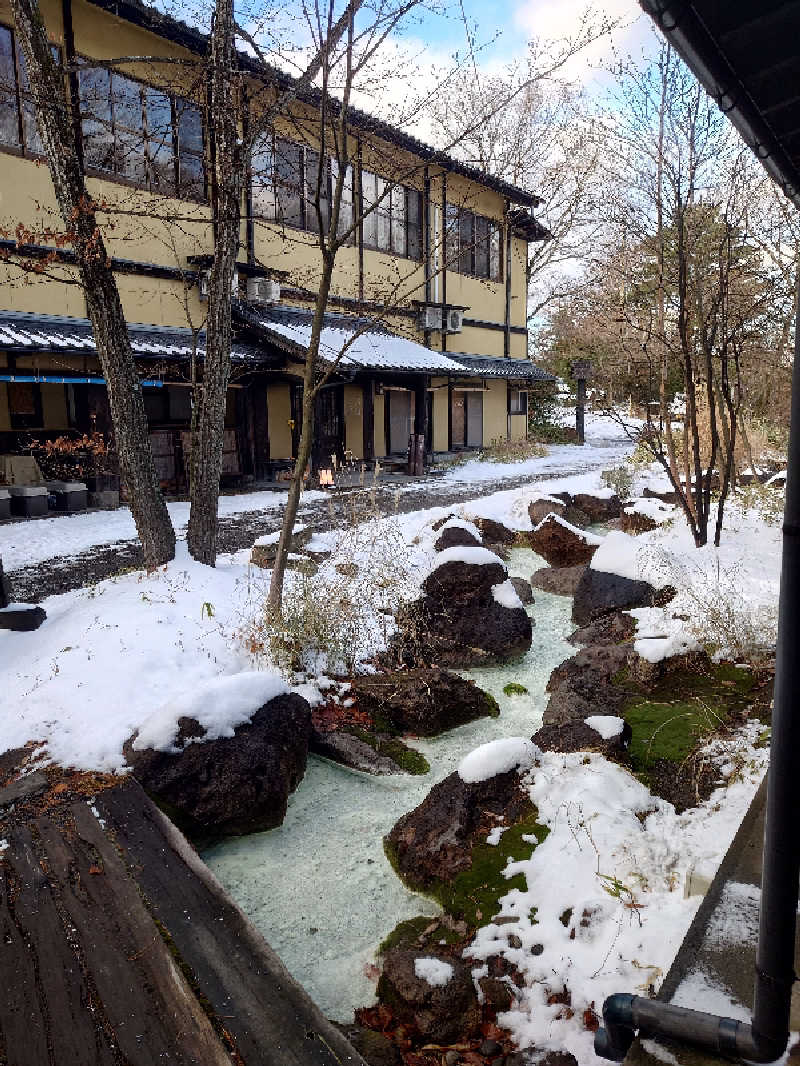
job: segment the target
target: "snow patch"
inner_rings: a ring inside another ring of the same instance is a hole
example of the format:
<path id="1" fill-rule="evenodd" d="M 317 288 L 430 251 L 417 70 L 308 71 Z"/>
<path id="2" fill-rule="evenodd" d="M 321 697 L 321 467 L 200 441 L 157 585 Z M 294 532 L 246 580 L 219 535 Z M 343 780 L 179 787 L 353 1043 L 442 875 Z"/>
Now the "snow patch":
<path id="1" fill-rule="evenodd" d="M 415 959 L 415 975 L 419 978 L 424 980 L 433 987 L 442 987 L 448 984 L 454 974 L 454 969 L 452 965 L 441 959 L 430 957 L 420 957 Z"/>
<path id="2" fill-rule="evenodd" d="M 528 768 L 538 750 L 531 741 L 521 737 L 508 737 L 491 741 L 478 747 L 466 755 L 458 765 L 458 774 L 465 783 L 476 783 L 516 768 Z"/>
<path id="3" fill-rule="evenodd" d="M 439 553 L 434 565 L 434 570 L 448 563 L 455 562 L 461 562 L 471 565 L 487 565 L 500 564 L 505 570 L 505 565 L 500 557 L 485 547 L 475 547 L 457 546 L 445 550 Z"/>
<path id="4" fill-rule="evenodd" d="M 584 723 L 600 735 L 602 739 L 608 740 L 620 735 L 623 731 L 625 723 L 621 717 L 610 715 L 606 716 L 598 715 L 593 715 L 584 719 Z"/>
<path id="5" fill-rule="evenodd" d="M 524 609 L 524 606 L 515 588 L 510 579 L 505 580 L 507 581 L 492 586 L 492 594 L 493 598 L 499 605 L 508 609 Z"/>
<path id="6" fill-rule="evenodd" d="M 143 722 L 133 746 L 139 751 L 148 748 L 176 753 L 182 750 L 175 744 L 179 718 L 188 717 L 196 720 L 207 730 L 203 741 L 233 736 L 235 728 L 251 719 L 256 710 L 272 699 L 289 691 L 288 683 L 276 672 L 264 671 L 244 671 L 237 674 L 215 678 L 170 701 Z"/>
<path id="7" fill-rule="evenodd" d="M 570 523 L 559 515 L 551 512 L 536 526 L 534 531 L 538 531 L 542 526 L 551 521 L 555 522 L 590 545 L 599 545 L 603 542 L 604 538 L 580 528 Z"/>

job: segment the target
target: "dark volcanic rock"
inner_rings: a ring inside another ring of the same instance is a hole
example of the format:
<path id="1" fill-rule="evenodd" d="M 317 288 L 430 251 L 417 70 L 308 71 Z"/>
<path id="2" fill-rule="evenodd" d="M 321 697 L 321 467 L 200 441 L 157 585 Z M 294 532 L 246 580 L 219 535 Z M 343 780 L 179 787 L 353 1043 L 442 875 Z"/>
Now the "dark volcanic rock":
<path id="1" fill-rule="evenodd" d="M 572 596 L 586 568 L 585 563 L 576 566 L 564 567 L 545 567 L 535 571 L 530 579 L 532 587 L 557 595 Z"/>
<path id="2" fill-rule="evenodd" d="M 652 518 L 645 514 L 638 512 L 625 510 L 621 515 L 619 528 L 624 532 L 630 535 L 639 535 L 657 528 L 658 523 Z"/>
<path id="3" fill-rule="evenodd" d="M 544 751 L 568 752 L 583 751 L 593 751 L 598 752 L 609 758 L 619 761 L 625 758 L 632 734 L 631 728 L 626 721 L 620 734 L 604 740 L 599 733 L 582 719 L 568 720 L 560 725 L 543 725 L 532 737 L 533 742 Z"/>
<path id="4" fill-rule="evenodd" d="M 453 673 L 434 667 L 382 674 L 361 675 L 354 678 L 350 692 L 355 699 L 358 709 L 369 714 L 378 725 L 384 725 L 392 732 L 432 736 L 478 718 L 497 714 L 497 704 L 490 696 L 474 684 Z"/>
<path id="5" fill-rule="evenodd" d="M 38 606 L 26 604 L 3 608 L 0 612 L 0 630 L 19 632 L 29 632 L 38 629 L 47 617 L 44 609 Z"/>
<path id="6" fill-rule="evenodd" d="M 554 498 L 552 499 L 537 499 L 532 501 L 529 505 L 528 510 L 529 516 L 534 527 L 538 525 L 551 513 L 563 517 L 567 505 L 562 501 Z"/>
<path id="7" fill-rule="evenodd" d="M 255 712 L 250 722 L 236 727 L 233 737 L 194 742 L 207 732 L 195 719 L 181 718 L 178 742 L 185 744 L 178 753 L 133 748 L 134 735 L 124 744 L 123 751 L 135 777 L 145 789 L 163 803 L 191 835 L 205 837 L 247 833 L 277 827 L 284 819 L 289 795 L 301 781 L 305 771 L 311 724 L 311 710 L 306 700 L 293 692 L 273 698 Z"/>
<path id="8" fill-rule="evenodd" d="M 528 544 L 535 552 L 543 557 L 551 567 L 570 567 L 589 562 L 597 548 L 597 544 L 590 544 L 582 533 L 572 528 L 556 516 L 549 516 L 527 536 Z"/>
<path id="9" fill-rule="evenodd" d="M 547 683 L 546 690 L 552 692 L 568 680 L 577 689 L 590 693 L 599 684 L 604 683 L 629 665 L 633 657 L 630 645 L 609 644 L 584 647 L 554 668 Z"/>
<path id="10" fill-rule="evenodd" d="M 434 545 L 436 551 L 443 551 L 453 547 L 465 546 L 468 547 L 477 547 L 481 546 L 481 541 L 474 536 L 470 531 L 460 526 L 448 526 L 442 530 Z"/>
<path id="11" fill-rule="evenodd" d="M 451 559 L 436 567 L 423 583 L 421 599 L 404 607 L 398 614 L 400 655 L 406 662 L 463 665 L 510 661 L 524 654 L 531 645 L 532 623 L 523 607 L 505 608 L 493 598 L 492 587 L 505 581 L 508 572 L 499 557 L 496 562 L 467 562 Z"/>
<path id="12" fill-rule="evenodd" d="M 404 880 L 412 887 L 424 890 L 436 881 L 450 882 L 458 874 L 472 867 L 471 848 L 496 822 L 490 815 L 502 815 L 507 826 L 531 812 L 531 803 L 526 791 L 521 788 L 517 771 L 512 770 L 469 785 L 455 772 L 433 787 L 422 803 L 401 818 L 384 839 L 387 848 Z"/>
<path id="13" fill-rule="evenodd" d="M 363 740 L 344 729 L 328 730 L 319 730 L 313 728 L 309 743 L 309 751 L 329 759 L 342 765 L 368 773 L 383 775 L 405 772 L 393 759 L 381 754 Z"/>
<path id="14" fill-rule="evenodd" d="M 535 602 L 533 593 L 531 583 L 520 577 L 511 577 L 509 579 L 521 601 L 523 605 L 527 606 Z"/>
<path id="15" fill-rule="evenodd" d="M 543 725 L 561 727 L 574 722 L 581 722 L 590 715 L 618 714 L 625 700 L 624 690 L 612 683 L 613 676 L 627 666 L 633 655 L 630 646 L 608 645 L 582 648 L 577 654 L 569 658 L 552 672 L 547 688 L 551 695 L 543 716 Z"/>
<path id="16" fill-rule="evenodd" d="M 677 493 L 673 490 L 656 491 L 646 487 L 641 495 L 645 498 L 657 499 L 665 503 L 672 504 L 678 504 L 678 499 Z"/>
<path id="17" fill-rule="evenodd" d="M 509 546 L 515 543 L 516 533 L 501 523 L 493 519 L 480 517 L 475 519 L 474 523 L 480 531 L 486 543 L 504 545 Z"/>
<path id="18" fill-rule="evenodd" d="M 420 954 L 403 948 L 395 948 L 386 953 L 377 991 L 379 1000 L 389 1006 L 397 1018 L 417 1029 L 426 1042 L 445 1043 L 467 1039 L 477 1032 L 482 1017 L 472 979 L 471 968 L 463 959 L 443 956 L 441 960 L 451 968 L 452 975 L 445 985 L 433 985 L 415 973 L 415 964 Z M 424 958 L 436 958 L 427 954 Z"/>
<path id="19" fill-rule="evenodd" d="M 575 590 L 572 617 L 577 626 L 584 626 L 606 614 L 621 610 L 652 605 L 656 594 L 655 588 L 647 582 L 632 579 L 596 570 L 588 566 Z"/>
<path id="20" fill-rule="evenodd" d="M 637 625 L 635 619 L 625 612 L 616 612 L 610 615 L 606 615 L 587 625 L 575 630 L 567 639 L 569 643 L 576 645 L 597 645 L 620 644 L 631 641 L 635 636 Z"/>
<path id="21" fill-rule="evenodd" d="M 563 516 L 564 520 L 577 527 L 583 529 L 590 525 L 591 521 L 588 515 L 581 509 L 574 505 L 570 505 L 566 508 Z"/>
<path id="22" fill-rule="evenodd" d="M 573 499 L 573 505 L 583 511 L 588 517 L 591 524 L 605 522 L 619 517 L 621 512 L 621 501 L 617 495 L 606 497 L 597 496 L 590 494 L 574 494 Z"/>

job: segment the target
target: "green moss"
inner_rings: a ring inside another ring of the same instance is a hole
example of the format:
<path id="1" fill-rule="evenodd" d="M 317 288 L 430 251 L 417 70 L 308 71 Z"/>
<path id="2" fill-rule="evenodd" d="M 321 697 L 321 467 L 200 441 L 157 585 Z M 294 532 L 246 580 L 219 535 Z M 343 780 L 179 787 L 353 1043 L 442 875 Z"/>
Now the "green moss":
<path id="1" fill-rule="evenodd" d="M 501 712 L 500 707 L 496 699 L 492 695 L 487 692 L 484 692 L 487 710 L 486 712 L 488 716 L 495 718 L 499 717 Z"/>
<path id="2" fill-rule="evenodd" d="M 529 690 L 522 684 L 514 682 L 510 682 L 504 686 L 503 691 L 506 696 L 521 695 L 527 694 Z"/>
<path id="3" fill-rule="evenodd" d="M 614 682 L 629 690 L 630 695 L 621 713 L 632 729 L 629 754 L 634 771 L 646 780 L 648 767 L 656 760 L 666 760 L 677 765 L 687 759 L 708 736 L 715 732 L 735 714 L 745 711 L 752 704 L 756 682 L 752 673 L 727 664 L 717 665 L 709 664 L 704 671 L 682 670 L 667 674 L 646 691 L 632 680 L 627 672 L 617 675 Z"/>
<path id="4" fill-rule="evenodd" d="M 377 953 L 382 954 L 396 947 L 410 947 L 418 943 L 428 929 L 434 926 L 429 934 L 424 937 L 425 942 L 438 944 L 443 940 L 448 944 L 457 943 L 460 939 L 457 933 L 445 925 L 435 917 L 427 916 L 420 916 L 399 923 L 380 945 Z"/>
<path id="5" fill-rule="evenodd" d="M 377 735 L 369 731 L 355 727 L 349 727 L 348 731 L 369 746 L 378 754 L 392 760 L 403 770 L 412 775 L 422 775 L 428 773 L 430 769 L 430 765 L 423 755 L 394 737 Z"/>
<path id="6" fill-rule="evenodd" d="M 439 881 L 423 887 L 409 883 L 399 870 L 395 850 L 384 840 L 384 850 L 395 871 L 408 886 L 436 900 L 445 912 L 456 919 L 465 921 L 470 928 L 475 928 L 491 919 L 499 911 L 499 900 L 515 887 L 523 892 L 526 888 L 525 877 L 519 873 L 507 879 L 502 874 L 509 861 L 529 858 L 535 846 L 547 837 L 549 830 L 537 822 L 537 813 L 534 807 L 532 813 L 502 834 L 498 845 L 483 843 L 474 846 L 471 853 L 472 863 L 470 869 L 461 872 L 450 882 Z M 524 840 L 524 836 L 534 836 L 536 843 Z"/>

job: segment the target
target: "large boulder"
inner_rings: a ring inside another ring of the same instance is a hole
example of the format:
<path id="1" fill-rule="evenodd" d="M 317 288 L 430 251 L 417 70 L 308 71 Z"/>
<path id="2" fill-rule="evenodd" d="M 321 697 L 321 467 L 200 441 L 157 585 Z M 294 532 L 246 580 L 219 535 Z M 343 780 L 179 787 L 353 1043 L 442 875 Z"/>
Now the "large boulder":
<path id="1" fill-rule="evenodd" d="M 599 539 L 588 536 L 581 530 L 555 515 L 548 515 L 528 536 L 528 543 L 531 549 L 543 557 L 551 567 L 569 567 L 588 563 L 599 545 Z"/>
<path id="2" fill-rule="evenodd" d="M 623 612 L 616 612 L 610 615 L 606 615 L 587 625 L 576 629 L 566 640 L 573 645 L 598 645 L 621 644 L 632 641 L 636 633 L 637 625 L 635 620 L 630 614 Z"/>
<path id="3" fill-rule="evenodd" d="M 497 824 L 498 815 L 509 826 L 532 811 L 529 795 L 521 786 L 518 771 L 510 770 L 478 782 L 466 783 L 456 771 L 434 787 L 420 804 L 401 818 L 383 840 L 400 875 L 410 887 L 424 890 L 437 881 L 450 882 L 460 873 L 471 868 L 473 847 L 479 840 L 483 841 L 488 831 Z"/>
<path id="4" fill-rule="evenodd" d="M 510 661 L 521 656 L 531 647 L 532 622 L 507 579 L 507 570 L 499 557 L 483 548 L 457 548 L 441 553 L 437 565 L 423 583 L 421 599 L 404 607 L 398 614 L 401 655 L 406 661 L 458 666 Z"/>
<path id="5" fill-rule="evenodd" d="M 657 528 L 658 524 L 654 518 L 647 514 L 630 507 L 625 509 L 622 513 L 619 523 L 619 529 L 623 532 L 627 534 L 636 536 L 653 530 Z"/>
<path id="6" fill-rule="evenodd" d="M 481 534 L 486 544 L 509 546 L 514 545 L 516 538 L 516 533 L 497 520 L 484 517 L 477 517 L 474 522 Z"/>
<path id="7" fill-rule="evenodd" d="M 382 674 L 360 675 L 352 680 L 351 693 L 359 710 L 368 714 L 376 725 L 395 733 L 410 733 L 423 736 L 432 736 L 484 716 L 496 716 L 499 712 L 495 700 L 472 682 L 448 671 L 434 667 Z"/>
<path id="8" fill-rule="evenodd" d="M 575 566 L 563 567 L 544 567 L 534 572 L 530 579 L 532 587 L 555 595 L 572 596 L 586 568 L 586 564 L 580 564 Z"/>
<path id="9" fill-rule="evenodd" d="M 585 646 L 554 668 L 546 685 L 546 691 L 551 692 L 568 681 L 576 688 L 591 693 L 597 686 L 614 677 L 629 666 L 634 656 L 630 645 L 605 644 Z"/>
<path id="10" fill-rule="evenodd" d="M 630 645 L 587 646 L 554 669 L 548 682 L 547 689 L 551 694 L 543 715 L 543 726 L 561 727 L 583 721 L 589 716 L 618 715 L 625 701 L 625 691 L 613 683 L 614 676 L 629 665 L 633 655 Z"/>
<path id="11" fill-rule="evenodd" d="M 471 965 L 457 957 L 431 954 L 421 955 L 417 952 L 403 948 L 395 948 L 386 953 L 377 992 L 380 1001 L 390 1007 L 395 1017 L 418 1032 L 425 1042 L 440 1044 L 466 1040 L 478 1032 L 481 1020 L 481 1012 L 472 978 Z"/>
<path id="12" fill-rule="evenodd" d="M 566 508 L 566 504 L 561 500 L 554 497 L 544 497 L 533 500 L 529 505 L 528 510 L 529 516 L 534 527 L 538 525 L 552 513 L 563 518 Z"/>
<path id="13" fill-rule="evenodd" d="M 440 552 L 455 547 L 481 547 L 481 538 L 469 529 L 467 523 L 462 523 L 456 519 L 444 525 L 434 545 L 436 551 Z"/>
<path id="14" fill-rule="evenodd" d="M 619 517 L 621 512 L 621 501 L 617 495 L 599 496 L 586 493 L 573 495 L 573 504 L 587 515 L 591 524 L 606 522 Z"/>
<path id="15" fill-rule="evenodd" d="M 652 605 L 655 601 L 656 589 L 648 582 L 629 578 L 587 567 L 575 590 L 572 617 L 577 626 L 585 626 L 602 616 L 616 611 Z"/>
<path id="16" fill-rule="evenodd" d="M 135 748 L 136 733 L 126 741 L 123 750 L 134 776 L 150 794 L 160 801 L 191 836 L 206 839 L 227 835 L 239 835 L 280 826 L 285 816 L 289 794 L 298 786 L 304 775 L 311 727 L 311 710 L 308 702 L 295 692 L 274 697 L 254 712 L 250 721 L 236 727 L 233 736 L 203 741 L 207 731 L 195 718 L 180 717 L 173 751 Z"/>
<path id="17" fill-rule="evenodd" d="M 521 577 L 512 577 L 508 579 L 516 592 L 520 600 L 524 606 L 529 606 L 535 602 L 531 584 L 530 582 Z"/>
<path id="18" fill-rule="evenodd" d="M 567 752 L 586 751 L 597 752 L 618 762 L 625 759 L 632 735 L 631 727 L 621 717 L 608 715 L 591 715 L 584 719 L 571 719 L 561 724 L 543 725 L 532 737 L 533 742 L 543 751 Z M 604 729 L 601 723 L 604 718 L 609 724 L 608 729 Z"/>

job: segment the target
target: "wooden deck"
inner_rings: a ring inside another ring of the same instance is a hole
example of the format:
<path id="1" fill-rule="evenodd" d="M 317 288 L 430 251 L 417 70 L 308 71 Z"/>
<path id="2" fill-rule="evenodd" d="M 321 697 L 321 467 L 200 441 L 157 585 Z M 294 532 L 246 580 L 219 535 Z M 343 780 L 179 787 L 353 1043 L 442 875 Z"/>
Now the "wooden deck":
<path id="1" fill-rule="evenodd" d="M 184 838 L 132 780 L 48 774 L 30 774 L 0 791 L 0 951 L 3 993 L 0 997 L 0 1062 L 5 1066 L 256 1066 L 363 1066 L 363 1061 L 335 1027 L 329 1023 L 226 894 Z"/>

